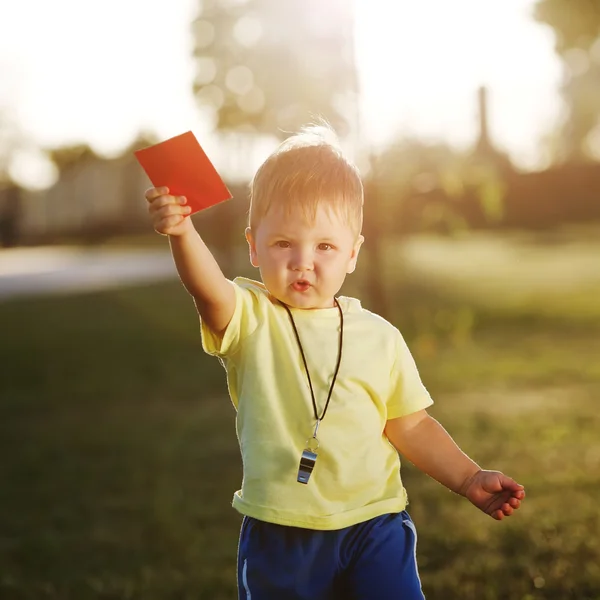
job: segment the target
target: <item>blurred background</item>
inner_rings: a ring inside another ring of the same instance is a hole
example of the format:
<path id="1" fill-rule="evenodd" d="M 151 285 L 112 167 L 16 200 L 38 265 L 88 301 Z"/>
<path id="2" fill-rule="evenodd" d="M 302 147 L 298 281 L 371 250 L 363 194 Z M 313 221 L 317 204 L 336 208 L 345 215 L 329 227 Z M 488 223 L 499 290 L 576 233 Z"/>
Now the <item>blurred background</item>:
<path id="1" fill-rule="evenodd" d="M 402 471 L 420 536 L 418 552 L 424 591 L 429 599 L 600 599 L 600 416 L 600 17 L 598 0 L 432 0 L 387 2 L 383 0 L 108 0 L 98 2 L 23 0 L 0 3 L 0 412 L 0 599 L 235 599 L 235 559 L 241 518 L 229 505 L 242 476 L 232 410 L 220 365 L 202 353 L 195 309 L 177 279 L 165 239 L 152 232 L 142 192 L 151 185 L 133 155 L 134 150 L 192 129 L 233 193 L 233 199 L 193 217 L 229 277 L 259 275 L 249 264 L 244 239 L 248 178 L 279 141 L 306 122 L 325 117 L 365 176 L 365 243 L 358 269 L 341 290 L 400 327 L 436 402 L 432 412 L 482 466 L 504 470 L 527 487 L 528 499 L 517 515 L 498 524 L 405 463 Z"/>

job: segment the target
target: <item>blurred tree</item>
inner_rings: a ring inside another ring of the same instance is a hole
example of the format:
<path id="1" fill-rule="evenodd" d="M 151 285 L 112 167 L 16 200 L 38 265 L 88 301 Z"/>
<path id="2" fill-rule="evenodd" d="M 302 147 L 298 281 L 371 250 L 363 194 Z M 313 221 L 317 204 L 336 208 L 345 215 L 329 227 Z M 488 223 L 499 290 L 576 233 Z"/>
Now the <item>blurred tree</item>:
<path id="1" fill-rule="evenodd" d="M 489 134 L 487 96 L 485 88 L 480 88 L 477 99 L 479 135 L 472 149 L 463 152 L 443 143 L 429 144 L 418 139 L 400 139 L 369 158 L 371 171 L 365 181 L 365 215 L 364 228 L 369 257 L 368 288 L 372 309 L 381 314 L 390 316 L 388 299 L 392 296 L 386 288 L 386 279 L 399 280 L 398 272 L 400 265 L 395 249 L 408 234 L 427 231 L 449 234 L 454 234 L 477 222 L 492 225 L 500 222 L 503 217 L 507 178 L 515 171 L 507 155 L 496 148 Z M 387 256 L 393 256 L 394 275 L 380 276 L 390 264 Z"/>
<path id="2" fill-rule="evenodd" d="M 9 118 L 7 111 L 0 109 L 0 247 L 11 247 L 17 243 L 21 204 L 21 191 L 14 183 L 10 175 L 10 169 L 13 156 L 21 141 L 21 134 L 14 119 Z"/>
<path id="3" fill-rule="evenodd" d="M 21 190 L 16 184 L 2 184 L 0 187 L 0 247 L 11 247 L 17 245 L 19 238 L 20 231 L 21 207 Z"/>
<path id="4" fill-rule="evenodd" d="M 487 92 L 485 88 L 479 88 L 477 99 L 478 136 L 471 150 L 462 151 L 443 143 L 427 143 L 418 139 L 401 139 L 383 149 L 381 153 L 371 158 L 372 171 L 370 188 L 377 198 L 380 214 L 395 214 L 399 219 L 390 219 L 385 216 L 373 216 L 381 220 L 377 227 L 383 234 L 403 233 L 425 230 L 452 232 L 464 226 L 455 205 L 470 195 L 480 207 L 482 217 L 491 224 L 502 217 L 506 179 L 515 171 L 509 157 L 495 146 L 489 133 Z"/>
<path id="5" fill-rule="evenodd" d="M 562 157 L 568 160 L 577 161 L 600 157 L 600 2 L 596 0 L 538 0 L 535 6 L 534 16 L 538 21 L 551 26 L 556 35 L 556 50 L 564 61 L 566 69 L 562 91 L 567 107 L 568 114 L 560 135 L 562 143 Z"/>
<path id="6" fill-rule="evenodd" d="M 19 146 L 20 133 L 15 124 L 15 120 L 10 118 L 7 110 L 0 106 L 0 185 L 7 184 L 10 180 L 9 173 L 10 163 L 15 150 Z"/>
<path id="7" fill-rule="evenodd" d="M 339 0 L 204 0 L 193 26 L 196 61 L 195 90 L 199 104 L 214 110 L 216 128 L 222 131 L 245 131 L 283 137 L 316 116 L 323 116 L 343 136 L 351 130 L 357 117 L 357 78 L 354 60 L 353 31 L 353 16 L 349 3 Z"/>
<path id="8" fill-rule="evenodd" d="M 60 173 L 67 169 L 80 162 L 84 161 L 89 158 L 94 159 L 98 159 L 98 157 L 88 144 L 76 144 L 71 146 L 64 146 L 53 149 L 48 152 L 48 156 L 56 166 Z"/>
<path id="9" fill-rule="evenodd" d="M 461 196 L 465 190 L 461 171 L 464 158 L 451 147 L 441 144 L 429 145 L 417 139 L 403 139 L 391 144 L 380 152 L 369 157 L 370 171 L 365 179 L 365 205 L 363 230 L 365 235 L 368 266 L 366 273 L 366 287 L 368 292 L 370 309 L 388 318 L 392 318 L 391 298 L 396 296 L 390 292 L 390 280 L 395 284 L 403 278 L 400 272 L 402 264 L 396 251 L 408 234 L 426 230 L 455 230 L 463 224 L 452 221 L 452 212 L 448 197 Z M 388 272 L 391 266 L 394 273 Z"/>

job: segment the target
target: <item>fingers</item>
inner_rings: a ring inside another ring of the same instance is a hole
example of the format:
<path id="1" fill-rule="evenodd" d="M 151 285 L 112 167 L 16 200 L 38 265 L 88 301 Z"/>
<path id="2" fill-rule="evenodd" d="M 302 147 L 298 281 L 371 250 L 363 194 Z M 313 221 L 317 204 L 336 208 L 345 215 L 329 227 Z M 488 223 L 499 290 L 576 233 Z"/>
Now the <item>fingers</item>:
<path id="1" fill-rule="evenodd" d="M 493 511 L 489 515 L 496 520 L 501 521 L 504 517 L 508 517 L 512 515 L 514 509 L 508 504 L 503 504 L 501 508 Z"/>
<path id="2" fill-rule="evenodd" d="M 502 513 L 506 516 L 511 516 L 513 513 L 515 509 L 510 503 L 504 503 L 501 508 Z"/>
<path id="3" fill-rule="evenodd" d="M 182 202 L 166 200 L 174 197 L 166 196 L 162 196 L 150 204 L 149 210 L 155 221 L 176 215 L 181 215 L 186 216 L 191 213 L 191 207 L 186 205 L 182 205 Z"/>
<path id="4" fill-rule="evenodd" d="M 153 216 L 153 220 L 155 231 L 162 234 L 169 235 L 175 232 L 172 230 L 182 224 L 191 212 L 191 207 L 187 206 L 181 206 L 174 204 L 168 204 L 156 210 Z"/>
<path id="5" fill-rule="evenodd" d="M 497 471 L 480 471 L 470 485 L 467 496 L 473 504 L 496 520 L 500 520 L 511 515 L 520 508 L 522 502 L 526 495 L 524 487 L 502 473 Z"/>
<path id="6" fill-rule="evenodd" d="M 520 488 L 522 489 L 517 490 L 513 493 L 513 497 L 519 499 L 519 500 L 523 500 L 526 496 L 526 493 L 524 488 Z"/>
<path id="7" fill-rule="evenodd" d="M 184 214 L 190 211 L 189 207 L 185 206 L 187 202 L 187 198 L 183 196 L 174 196 L 169 194 L 169 188 L 165 187 L 160 187 L 156 188 L 150 188 L 145 193 L 145 197 L 149 203 L 149 213 L 160 213 L 164 207 L 171 207 L 172 214 Z M 175 207 L 183 207 L 184 210 L 175 209 Z M 165 212 L 164 210 L 160 216 L 164 216 Z"/>
<path id="8" fill-rule="evenodd" d="M 148 189 L 145 193 L 145 197 L 147 201 L 151 202 L 160 196 L 169 195 L 169 187 L 162 187 L 153 187 Z"/>
<path id="9" fill-rule="evenodd" d="M 521 504 L 521 500 L 517 498 L 513 497 L 508 500 L 508 504 L 514 509 L 518 509 L 519 508 Z"/>
<path id="10" fill-rule="evenodd" d="M 155 219 L 161 219 L 173 215 L 184 215 L 191 212 L 191 207 L 187 206 L 187 199 L 182 196 L 174 196 L 157 192 L 165 190 L 168 188 L 153 188 L 146 193 L 149 204 L 149 212 L 153 215 Z"/>
<path id="11" fill-rule="evenodd" d="M 151 216 L 155 231 L 165 235 L 176 233 L 176 229 L 185 221 L 186 217 L 190 215 L 192 211 L 191 207 L 187 205 L 187 199 L 182 196 L 174 196 L 169 194 L 169 188 L 165 187 L 149 188 L 145 193 L 145 197 L 149 204 L 148 209 Z"/>
<path id="12" fill-rule="evenodd" d="M 498 471 L 482 471 L 481 485 L 485 491 L 491 494 L 496 494 L 502 492 L 510 492 L 512 496 L 522 499 L 525 495 L 524 487 L 511 478 Z"/>
<path id="13" fill-rule="evenodd" d="M 176 206 L 181 206 L 187 204 L 187 199 L 183 196 L 174 196 L 166 194 L 153 194 L 154 190 L 149 190 L 149 194 L 151 198 L 148 200 L 149 204 L 149 208 L 150 212 L 155 211 L 163 207 L 171 205 Z"/>
<path id="14" fill-rule="evenodd" d="M 171 215 L 164 218 L 155 224 L 155 231 L 161 234 L 170 235 L 176 227 L 180 225 L 185 220 L 186 216 L 176 215 Z"/>
<path id="15" fill-rule="evenodd" d="M 498 473 L 499 482 L 502 488 L 502 489 L 509 490 L 516 492 L 522 490 L 524 490 L 524 486 L 521 485 L 511 478 L 507 476 L 502 473 Z"/>
<path id="16" fill-rule="evenodd" d="M 511 516 L 514 512 L 514 511 L 519 509 L 521 504 L 521 500 L 515 497 L 511 497 L 510 499 L 502 504 L 499 509 L 492 510 L 490 513 L 490 516 L 497 520 L 501 520 L 505 517 Z"/>

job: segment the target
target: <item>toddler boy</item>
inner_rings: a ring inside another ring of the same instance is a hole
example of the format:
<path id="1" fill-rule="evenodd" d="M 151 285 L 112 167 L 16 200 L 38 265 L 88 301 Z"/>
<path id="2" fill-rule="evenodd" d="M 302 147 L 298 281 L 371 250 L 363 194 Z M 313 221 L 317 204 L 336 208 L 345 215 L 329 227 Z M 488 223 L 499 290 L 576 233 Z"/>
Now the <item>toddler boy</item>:
<path id="1" fill-rule="evenodd" d="M 500 472 L 483 470 L 461 451 L 440 424 L 425 411 L 432 403 L 401 333 L 387 321 L 363 308 L 358 299 L 336 296 L 348 274 L 354 271 L 362 243 L 363 186 L 356 168 L 342 154 L 327 128 L 311 127 L 285 141 L 261 166 L 252 181 L 249 225 L 245 231 L 252 265 L 260 269 L 261 282 L 243 278 L 227 280 L 191 222 L 185 198 L 170 196 L 168 188 L 153 188 L 145 192 L 155 231 L 168 236 L 181 281 L 194 300 L 201 320 L 202 343 L 205 351 L 219 358 L 226 370 L 230 395 L 237 412 L 236 428 L 243 461 L 243 482 L 232 503 L 243 516 L 238 553 L 238 587 L 241 600 L 414 600 L 423 598 L 416 562 L 416 530 L 406 510 L 407 496 L 401 480 L 399 454 L 497 520 L 514 513 L 525 496 L 523 487 Z"/>

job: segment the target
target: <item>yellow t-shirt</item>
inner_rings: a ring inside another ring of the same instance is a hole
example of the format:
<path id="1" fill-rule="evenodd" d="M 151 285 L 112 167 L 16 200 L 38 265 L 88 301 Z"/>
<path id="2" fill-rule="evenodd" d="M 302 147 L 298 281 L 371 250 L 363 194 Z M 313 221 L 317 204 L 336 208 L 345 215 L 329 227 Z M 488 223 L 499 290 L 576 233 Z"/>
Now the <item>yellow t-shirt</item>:
<path id="1" fill-rule="evenodd" d="M 233 283 L 236 294 L 236 305 L 233 317 L 222 337 L 215 336 L 202 322 L 202 341 L 205 352 L 219 357 L 226 370 L 230 397 L 237 411 L 236 427 L 243 463 L 242 488 L 234 494 L 233 505 L 240 513 L 271 523 L 320 530 L 340 529 L 386 513 L 403 511 L 408 499 L 400 477 L 400 462 L 398 454 L 383 432 L 387 420 L 416 412 L 433 403 L 421 381 L 413 359 L 399 331 L 384 319 L 364 309 L 356 298 L 338 298 L 344 317 L 343 346 L 341 365 L 327 412 L 318 430 L 319 447 L 317 460 L 308 484 L 297 483 L 297 475 L 301 454 L 313 432 L 315 423 L 309 385 L 298 345 L 286 310 L 259 282 L 237 277 Z M 291 309 L 304 350 L 320 415 L 324 407 L 337 360 L 340 322 L 338 308 L 311 310 Z"/>

